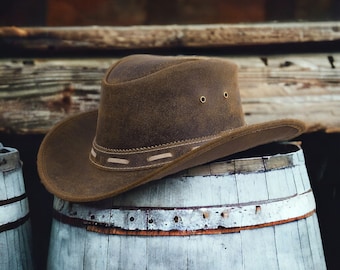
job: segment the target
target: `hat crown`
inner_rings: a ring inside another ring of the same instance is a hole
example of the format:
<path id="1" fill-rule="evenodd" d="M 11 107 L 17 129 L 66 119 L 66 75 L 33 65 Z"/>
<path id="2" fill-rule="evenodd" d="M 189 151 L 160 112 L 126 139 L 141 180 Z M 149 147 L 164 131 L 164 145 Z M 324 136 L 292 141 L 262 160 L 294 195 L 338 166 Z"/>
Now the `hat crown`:
<path id="1" fill-rule="evenodd" d="M 215 135 L 223 131 L 244 125 L 244 121 L 237 82 L 237 66 L 231 62 L 213 59 L 187 57 L 141 56 L 137 55 L 126 58 L 112 67 L 108 72 L 103 81 L 96 137 L 96 143 L 101 146 L 112 149 L 126 149 L 150 147 L 179 141 L 188 140 Z"/>
<path id="2" fill-rule="evenodd" d="M 221 132 L 233 129 L 244 125 L 244 121 L 237 81 L 237 66 L 229 61 L 199 57 L 181 57 L 134 55 L 123 59 L 111 68 L 103 79 L 96 134 L 94 145 L 98 151 L 110 152 L 135 151 L 152 148 L 161 148 L 166 145 L 197 142 L 198 144 L 216 136 Z"/>

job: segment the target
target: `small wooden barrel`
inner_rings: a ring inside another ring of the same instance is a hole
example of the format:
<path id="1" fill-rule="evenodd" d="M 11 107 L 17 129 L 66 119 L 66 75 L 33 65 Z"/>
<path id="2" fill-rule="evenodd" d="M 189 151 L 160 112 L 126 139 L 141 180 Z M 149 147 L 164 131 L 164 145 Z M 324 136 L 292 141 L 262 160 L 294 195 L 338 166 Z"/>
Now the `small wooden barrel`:
<path id="1" fill-rule="evenodd" d="M 4 147 L 0 143 L 0 269 L 4 270 L 33 269 L 31 224 L 29 218 L 29 210 L 28 201 L 26 195 L 19 154 L 17 150 L 9 147 Z"/>
<path id="2" fill-rule="evenodd" d="M 273 154 L 223 160 L 194 168 L 164 179 L 150 183 L 105 201 L 84 204 L 72 203 L 55 198 L 54 203 L 54 219 L 52 225 L 48 264 L 48 269 L 212 269 L 309 269 L 321 270 L 326 268 L 323 250 L 315 207 L 315 202 L 306 169 L 302 150 L 294 144 L 274 145 L 284 148 Z"/>

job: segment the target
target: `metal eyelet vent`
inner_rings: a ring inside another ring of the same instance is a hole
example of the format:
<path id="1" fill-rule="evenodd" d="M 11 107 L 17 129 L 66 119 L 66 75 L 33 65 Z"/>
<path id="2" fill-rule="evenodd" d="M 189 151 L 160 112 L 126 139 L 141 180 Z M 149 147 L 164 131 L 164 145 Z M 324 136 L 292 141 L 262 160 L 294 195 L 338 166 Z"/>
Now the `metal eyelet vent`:
<path id="1" fill-rule="evenodd" d="M 206 98 L 205 96 L 201 96 L 200 98 L 200 102 L 203 103 L 205 103 L 207 99 Z"/>
<path id="2" fill-rule="evenodd" d="M 228 92 L 225 91 L 223 94 L 224 98 L 228 99 L 227 98 L 229 97 Z"/>

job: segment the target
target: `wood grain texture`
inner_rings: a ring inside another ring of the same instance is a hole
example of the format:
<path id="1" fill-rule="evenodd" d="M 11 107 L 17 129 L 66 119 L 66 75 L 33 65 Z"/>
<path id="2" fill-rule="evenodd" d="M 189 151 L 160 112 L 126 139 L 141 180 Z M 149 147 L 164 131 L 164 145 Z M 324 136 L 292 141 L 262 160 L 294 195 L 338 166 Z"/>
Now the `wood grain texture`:
<path id="1" fill-rule="evenodd" d="M 292 23 L 250 24 L 224 24 L 148 26 L 106 27 L 101 26 L 77 27 L 33 27 L 29 28 L 11 27 L 0 27 L 0 47 L 9 48 L 46 51 L 51 50 L 53 51 L 90 49 L 95 50 L 130 49 L 161 48 L 169 48 L 220 47 L 233 45 L 256 45 L 312 42 L 335 41 L 340 39 L 340 22 L 318 22 L 312 23 Z"/>
<path id="2" fill-rule="evenodd" d="M 284 118 L 295 118 L 304 121 L 307 126 L 307 132 L 319 131 L 330 132 L 340 132 L 340 53 L 332 54 L 307 54 L 262 56 L 219 56 L 234 61 L 239 67 L 239 83 L 243 108 L 246 120 L 249 124 Z M 97 109 L 100 96 L 100 86 L 101 80 L 109 66 L 119 59 L 115 58 L 48 59 L 0 59 L 0 132 L 9 132 L 25 134 L 32 133 L 46 133 L 54 124 L 70 115 L 90 110 Z"/>

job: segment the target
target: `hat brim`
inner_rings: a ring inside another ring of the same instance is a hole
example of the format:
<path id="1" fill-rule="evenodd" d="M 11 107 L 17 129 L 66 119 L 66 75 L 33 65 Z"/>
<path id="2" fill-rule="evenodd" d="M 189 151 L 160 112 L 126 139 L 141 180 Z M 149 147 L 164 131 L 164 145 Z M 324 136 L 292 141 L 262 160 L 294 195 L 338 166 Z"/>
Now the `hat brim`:
<path id="1" fill-rule="evenodd" d="M 291 139 L 301 134 L 305 128 L 304 124 L 297 120 L 285 119 L 244 126 L 233 130 L 221 133 L 219 137 L 185 154 L 163 166 L 156 168 L 132 171 L 111 171 L 99 169 L 90 163 L 89 156 L 96 130 L 97 110 L 70 117 L 55 126 L 45 137 L 39 149 L 37 164 L 40 178 L 46 189 L 61 199 L 74 202 L 84 202 L 100 200 L 117 195 L 145 183 L 162 178 L 180 171 L 246 150 L 256 146 L 278 141 L 283 141 Z"/>

